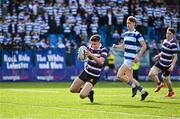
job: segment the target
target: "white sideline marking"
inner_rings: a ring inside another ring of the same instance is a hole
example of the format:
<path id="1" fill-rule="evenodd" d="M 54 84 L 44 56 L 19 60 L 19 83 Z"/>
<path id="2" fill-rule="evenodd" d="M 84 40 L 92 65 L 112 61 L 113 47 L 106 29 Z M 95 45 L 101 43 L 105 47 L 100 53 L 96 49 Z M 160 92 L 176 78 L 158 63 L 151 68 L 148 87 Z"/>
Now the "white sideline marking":
<path id="1" fill-rule="evenodd" d="M 50 91 L 42 90 L 38 90 L 24 89 L 25 90 L 19 89 L 7 89 L 7 90 L 19 92 L 27 92 L 40 93 L 61 93 L 57 91 Z"/>
<path id="2" fill-rule="evenodd" d="M 101 95 L 96 94 L 98 95 L 94 97 L 109 97 L 107 98 L 111 97 L 109 98 L 114 97 L 131 97 L 131 94 L 123 94 L 115 95 L 117 94 L 111 95 L 112 94 L 107 95 L 103 95 L 99 94 Z M 148 98 L 161 98 L 175 100 L 180 100 L 180 98 L 176 98 L 175 99 L 176 95 L 172 97 L 165 97 L 165 95 L 158 94 L 160 95 L 155 95 L 151 96 L 153 95 L 148 95 Z M 136 96 L 139 97 L 140 97 L 140 93 L 139 95 Z"/>
<path id="3" fill-rule="evenodd" d="M 23 89 L 6 89 L 6 90 L 19 92 L 23 92 L 38 93 L 53 93 L 56 94 L 61 92 L 50 90 L 52 91 L 48 90 L 39 90 L 25 89 L 21 90 Z M 128 96 L 131 97 L 131 94 L 118 94 L 120 95 L 113 94 L 115 95 L 109 94 L 110 95 L 106 94 L 104 95 L 100 94 L 97 94 L 96 98 L 97 97 L 117 97 L 122 96 L 120 97 L 124 96 Z M 163 96 L 160 95 L 156 96 L 158 95 L 154 96 L 151 95 L 147 97 L 156 98 L 162 98 Z M 176 100 L 180 100 L 180 99 L 172 98 L 170 99 Z M 136 95 L 139 96 L 141 95 Z M 163 97 L 165 98 L 165 96 Z M 167 96 L 166 98 L 168 98 Z"/>
<path id="4" fill-rule="evenodd" d="M 100 113 L 104 113 L 107 114 L 107 113 L 111 114 L 115 114 L 124 115 L 133 116 L 142 117 L 142 116 L 146 117 L 150 117 L 163 118 L 163 119 L 165 118 L 176 119 L 180 119 L 179 117 L 175 117 L 163 116 L 154 115 L 146 114 L 136 114 L 124 112 L 115 112 L 103 110 L 89 110 L 77 108 L 72 108 L 56 107 L 50 106 L 36 105 L 32 105 L 22 104 L 14 103 L 4 102 L 0 102 L 2 104 L 16 105 L 23 106 L 28 106 L 42 108 L 48 108 L 60 110 L 71 110 L 76 111 L 87 112 L 91 112 L 96 113 L 96 112 Z"/>

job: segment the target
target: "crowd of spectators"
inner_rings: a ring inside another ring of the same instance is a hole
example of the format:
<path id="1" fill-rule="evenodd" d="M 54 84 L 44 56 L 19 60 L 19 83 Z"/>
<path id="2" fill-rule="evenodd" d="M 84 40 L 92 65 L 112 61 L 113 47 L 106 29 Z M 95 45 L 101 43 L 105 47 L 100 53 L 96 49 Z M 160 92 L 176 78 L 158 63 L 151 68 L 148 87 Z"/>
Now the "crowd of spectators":
<path id="1" fill-rule="evenodd" d="M 130 15 L 136 16 L 137 22 L 137 30 L 143 34 L 145 39 L 148 44 L 149 48 L 153 50 L 159 47 L 159 43 L 165 38 L 165 32 L 166 28 L 171 26 L 175 28 L 177 33 L 180 33 L 180 19 L 179 12 L 175 9 L 167 7 L 166 3 L 157 2 L 156 0 L 2 0 L 0 11 L 0 48 L 10 49 L 14 48 L 19 49 L 25 49 L 32 48 L 30 49 L 49 48 L 66 48 L 68 52 L 72 51 L 82 44 L 86 43 L 91 35 L 98 32 L 101 36 L 102 42 L 105 46 L 110 47 L 114 43 L 119 43 L 123 37 L 123 33 L 126 29 L 126 18 Z"/>

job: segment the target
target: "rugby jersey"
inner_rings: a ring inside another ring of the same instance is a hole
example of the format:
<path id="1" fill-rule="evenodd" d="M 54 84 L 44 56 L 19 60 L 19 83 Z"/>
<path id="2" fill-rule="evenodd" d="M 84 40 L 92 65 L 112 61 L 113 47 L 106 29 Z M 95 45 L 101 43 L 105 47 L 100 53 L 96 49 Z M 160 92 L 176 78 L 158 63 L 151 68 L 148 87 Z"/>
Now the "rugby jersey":
<path id="1" fill-rule="evenodd" d="M 160 60 L 159 61 L 160 65 L 162 65 L 164 67 L 169 67 L 172 62 L 173 58 L 173 55 L 176 53 L 177 49 L 177 45 L 175 41 L 173 39 L 169 41 L 168 41 L 166 38 L 163 42 L 160 55 Z"/>
<path id="2" fill-rule="evenodd" d="M 85 71 L 89 74 L 96 77 L 100 77 L 100 73 L 103 66 L 103 64 L 101 65 L 97 64 L 95 60 L 94 60 L 90 57 L 89 56 L 87 63 L 85 67 Z M 91 47 L 91 45 L 90 45 L 87 47 L 89 51 L 95 55 L 95 56 L 99 58 L 102 57 L 103 57 L 105 60 L 108 54 L 107 51 L 107 49 L 100 44 L 99 48 L 96 50 Z"/>
<path id="3" fill-rule="evenodd" d="M 124 33 L 124 49 L 125 47 L 124 51 L 124 55 L 125 59 L 130 60 L 134 60 L 134 59 L 138 52 L 140 48 L 139 47 L 139 42 L 144 40 L 142 36 L 138 31 L 134 30 L 135 31 L 130 32 L 132 31 L 128 31 Z"/>

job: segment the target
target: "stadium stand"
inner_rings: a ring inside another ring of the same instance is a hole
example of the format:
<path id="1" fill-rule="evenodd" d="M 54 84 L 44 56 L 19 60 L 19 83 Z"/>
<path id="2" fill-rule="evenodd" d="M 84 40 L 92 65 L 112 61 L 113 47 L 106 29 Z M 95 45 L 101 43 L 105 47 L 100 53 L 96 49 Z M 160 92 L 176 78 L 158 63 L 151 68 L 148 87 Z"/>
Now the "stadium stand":
<path id="1" fill-rule="evenodd" d="M 81 45 L 88 42 L 89 36 L 95 33 L 99 33 L 101 37 L 103 44 L 107 47 L 111 47 L 113 43 L 120 43 L 123 37 L 123 32 L 126 31 L 126 24 L 125 22 L 128 15 L 132 15 L 136 17 L 137 21 L 137 30 L 142 33 L 148 45 L 150 53 L 154 54 L 153 50 L 159 50 L 159 45 L 165 37 L 165 31 L 168 27 L 172 26 L 176 29 L 178 45 L 179 47 L 180 21 L 178 0 L 174 0 L 170 3 L 160 0 L 159 1 L 153 0 L 87 0 L 43 0 L 18 0 L 14 1 L 8 0 L 1 0 L 0 15 L 0 44 L 1 48 L 6 49 L 16 48 L 26 49 L 33 48 L 31 49 L 45 48 L 58 48 L 57 42 L 59 38 L 59 36 L 66 47 L 66 43 L 65 38 L 75 43 L 77 49 Z M 20 39 L 17 42 L 17 37 Z M 44 42 L 42 47 L 42 42 Z M 155 45 L 156 47 L 152 47 Z"/>

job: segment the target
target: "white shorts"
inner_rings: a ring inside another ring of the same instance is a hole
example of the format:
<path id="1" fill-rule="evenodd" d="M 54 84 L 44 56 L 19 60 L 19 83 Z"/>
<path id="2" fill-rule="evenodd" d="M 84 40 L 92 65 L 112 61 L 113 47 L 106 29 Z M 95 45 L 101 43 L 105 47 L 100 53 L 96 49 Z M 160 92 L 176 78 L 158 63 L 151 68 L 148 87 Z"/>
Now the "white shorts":
<path id="1" fill-rule="evenodd" d="M 128 60 L 126 59 L 125 58 L 124 63 L 129 69 L 132 69 L 133 67 L 134 62 L 132 60 Z"/>

